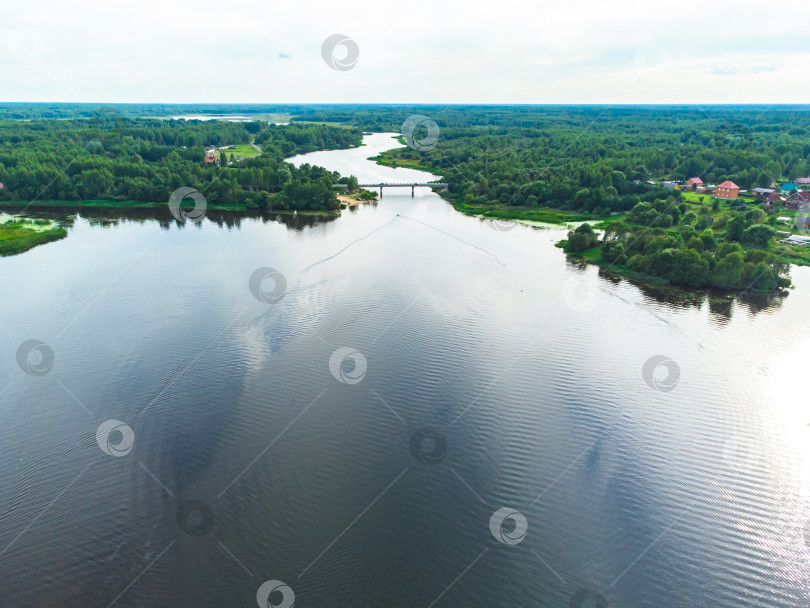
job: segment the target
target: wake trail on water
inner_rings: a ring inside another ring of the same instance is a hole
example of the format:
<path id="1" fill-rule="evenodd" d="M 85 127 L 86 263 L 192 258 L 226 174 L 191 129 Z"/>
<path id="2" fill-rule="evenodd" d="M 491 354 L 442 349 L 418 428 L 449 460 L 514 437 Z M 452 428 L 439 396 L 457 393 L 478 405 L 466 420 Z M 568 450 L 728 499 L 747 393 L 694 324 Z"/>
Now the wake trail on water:
<path id="1" fill-rule="evenodd" d="M 604 293 L 620 300 L 630 306 L 633 306 L 650 315 L 677 332 L 682 335 L 686 335 L 684 331 L 675 323 L 663 317 L 662 316 L 638 303 L 632 302 L 621 296 L 608 290 L 600 288 Z"/>
<path id="2" fill-rule="evenodd" d="M 379 226 L 367 234 L 352 241 L 337 252 L 310 265 L 301 271 L 301 274 L 305 273 L 316 266 L 335 258 L 340 255 L 355 244 L 368 238 L 380 230 L 386 227 L 398 219 L 396 217 L 380 226 Z"/>
<path id="3" fill-rule="evenodd" d="M 454 239 L 468 246 L 478 250 L 493 258 L 500 266 L 506 266 L 496 255 L 487 250 L 466 241 L 450 233 L 437 228 L 423 221 L 403 215 L 397 214 L 398 215 L 384 224 L 376 228 L 367 234 L 352 241 L 337 252 L 332 255 L 317 261 L 303 269 L 301 275 L 321 264 L 336 258 L 357 243 L 363 241 L 400 218 L 406 219 L 423 225 L 429 228 Z"/>
<path id="4" fill-rule="evenodd" d="M 494 259 L 501 267 L 506 265 L 500 261 L 498 257 L 489 251 L 463 240 L 449 232 L 444 231 L 422 221 L 411 217 L 397 214 L 397 217 L 401 217 L 408 220 L 419 223 L 429 228 L 452 238 L 462 243 L 485 253 Z"/>

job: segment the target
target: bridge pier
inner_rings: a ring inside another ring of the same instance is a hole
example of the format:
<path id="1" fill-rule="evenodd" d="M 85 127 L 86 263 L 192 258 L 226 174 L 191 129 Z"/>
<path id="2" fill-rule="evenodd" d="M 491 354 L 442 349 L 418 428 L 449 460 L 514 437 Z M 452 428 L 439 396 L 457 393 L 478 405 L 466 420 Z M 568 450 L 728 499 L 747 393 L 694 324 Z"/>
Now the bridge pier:
<path id="1" fill-rule="evenodd" d="M 415 187 L 429 187 L 433 192 L 436 189 L 446 190 L 448 184 L 436 182 L 418 183 L 409 182 L 407 183 L 390 183 L 385 182 L 381 183 L 370 183 L 358 184 L 359 187 L 371 189 L 372 188 L 380 188 L 380 193 L 379 195 L 382 199 L 384 187 L 411 187 L 412 193 L 412 197 L 415 197 Z"/>

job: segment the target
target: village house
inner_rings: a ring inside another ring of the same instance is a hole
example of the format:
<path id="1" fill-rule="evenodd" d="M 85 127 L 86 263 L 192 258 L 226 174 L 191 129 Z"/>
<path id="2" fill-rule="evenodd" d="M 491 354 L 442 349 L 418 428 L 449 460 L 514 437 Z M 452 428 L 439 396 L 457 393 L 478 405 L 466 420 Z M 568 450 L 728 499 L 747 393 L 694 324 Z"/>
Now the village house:
<path id="1" fill-rule="evenodd" d="M 686 180 L 684 184 L 684 190 L 695 190 L 703 186 L 703 181 L 698 177 L 693 177 Z"/>
<path id="2" fill-rule="evenodd" d="M 782 200 L 778 193 L 776 191 L 772 191 L 771 194 L 767 195 L 764 199 L 765 203 L 770 207 L 775 203 L 781 202 Z"/>
<path id="3" fill-rule="evenodd" d="M 214 163 L 219 164 L 220 160 L 218 156 L 214 153 L 210 152 L 206 154 L 205 161 L 207 163 Z"/>
<path id="4" fill-rule="evenodd" d="M 802 208 L 810 202 L 810 193 L 801 190 L 797 190 L 785 198 L 784 208 L 789 209 L 797 209 Z"/>
<path id="5" fill-rule="evenodd" d="M 727 180 L 717 186 L 714 195 L 715 197 L 723 199 L 736 199 L 739 195 L 740 187 L 733 182 Z"/>
<path id="6" fill-rule="evenodd" d="M 810 177 L 800 177 L 792 181 L 796 184 L 799 185 L 810 185 Z"/>
<path id="7" fill-rule="evenodd" d="M 774 189 L 766 188 L 758 188 L 753 188 L 754 195 L 761 198 L 764 198 L 776 191 Z"/>
<path id="8" fill-rule="evenodd" d="M 783 183 L 780 189 L 780 193 L 782 196 L 786 196 L 798 190 L 798 186 L 794 183 L 787 182 L 789 183 Z"/>

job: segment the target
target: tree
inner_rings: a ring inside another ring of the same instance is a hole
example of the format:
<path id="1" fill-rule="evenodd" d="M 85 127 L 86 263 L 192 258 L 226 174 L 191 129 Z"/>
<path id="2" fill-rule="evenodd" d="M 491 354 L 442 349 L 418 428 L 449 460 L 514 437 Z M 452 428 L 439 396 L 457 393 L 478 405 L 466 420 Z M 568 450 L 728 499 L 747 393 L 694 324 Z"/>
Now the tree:
<path id="1" fill-rule="evenodd" d="M 596 234 L 590 224 L 583 223 L 574 230 L 568 232 L 567 250 L 573 253 L 581 253 L 596 246 L 599 242 Z"/>
<path id="2" fill-rule="evenodd" d="M 625 252 L 624 244 L 621 242 L 606 242 L 602 244 L 601 253 L 601 258 L 605 261 L 607 261 L 613 264 L 621 265 L 627 262 L 627 258 Z"/>
<path id="3" fill-rule="evenodd" d="M 713 232 L 711 228 L 706 228 L 700 236 L 705 250 L 714 250 L 717 246 L 717 242 L 714 236 Z"/>
<path id="4" fill-rule="evenodd" d="M 744 263 L 742 254 L 736 251 L 729 254 L 718 261 L 712 273 L 712 283 L 716 286 L 722 289 L 731 289 L 738 285 L 743 271 Z"/>
<path id="5" fill-rule="evenodd" d="M 694 250 L 698 252 L 702 252 L 704 248 L 703 242 L 699 237 L 694 236 L 689 239 L 687 243 L 687 247 Z"/>
<path id="6" fill-rule="evenodd" d="M 749 225 L 754 224 L 760 224 L 765 220 L 766 216 L 765 212 L 758 208 L 752 209 L 746 212 L 744 216 L 747 224 Z"/>
<path id="7" fill-rule="evenodd" d="M 731 241 L 740 241 L 743 231 L 745 228 L 745 219 L 739 214 L 733 217 L 727 224 L 726 233 L 726 238 Z"/>
<path id="8" fill-rule="evenodd" d="M 682 250 L 670 248 L 653 253 L 651 271 L 658 276 L 662 276 L 677 284 L 698 287 L 705 284 L 709 268 L 708 264 L 696 251 L 688 249 Z"/>
<path id="9" fill-rule="evenodd" d="M 769 226 L 764 224 L 755 224 L 745 229 L 742 233 L 740 239 L 743 243 L 748 243 L 762 247 L 767 247 L 769 242 L 776 234 L 775 230 Z"/>
<path id="10" fill-rule="evenodd" d="M 347 188 L 348 192 L 355 192 L 358 187 L 358 180 L 356 176 L 352 175 L 348 177 L 347 184 Z"/>

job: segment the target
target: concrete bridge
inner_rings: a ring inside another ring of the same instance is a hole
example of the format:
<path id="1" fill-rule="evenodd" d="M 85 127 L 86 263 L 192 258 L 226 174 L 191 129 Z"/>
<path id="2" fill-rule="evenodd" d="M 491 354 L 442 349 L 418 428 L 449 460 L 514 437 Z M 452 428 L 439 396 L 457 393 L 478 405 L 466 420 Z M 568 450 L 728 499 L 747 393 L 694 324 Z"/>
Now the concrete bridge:
<path id="1" fill-rule="evenodd" d="M 414 196 L 416 186 L 417 187 L 424 187 L 446 189 L 448 185 L 447 183 L 437 182 L 428 182 L 426 183 L 372 183 L 358 184 L 359 187 L 367 189 L 374 188 L 380 188 L 380 197 L 382 197 L 384 187 L 412 187 L 412 196 Z"/>

